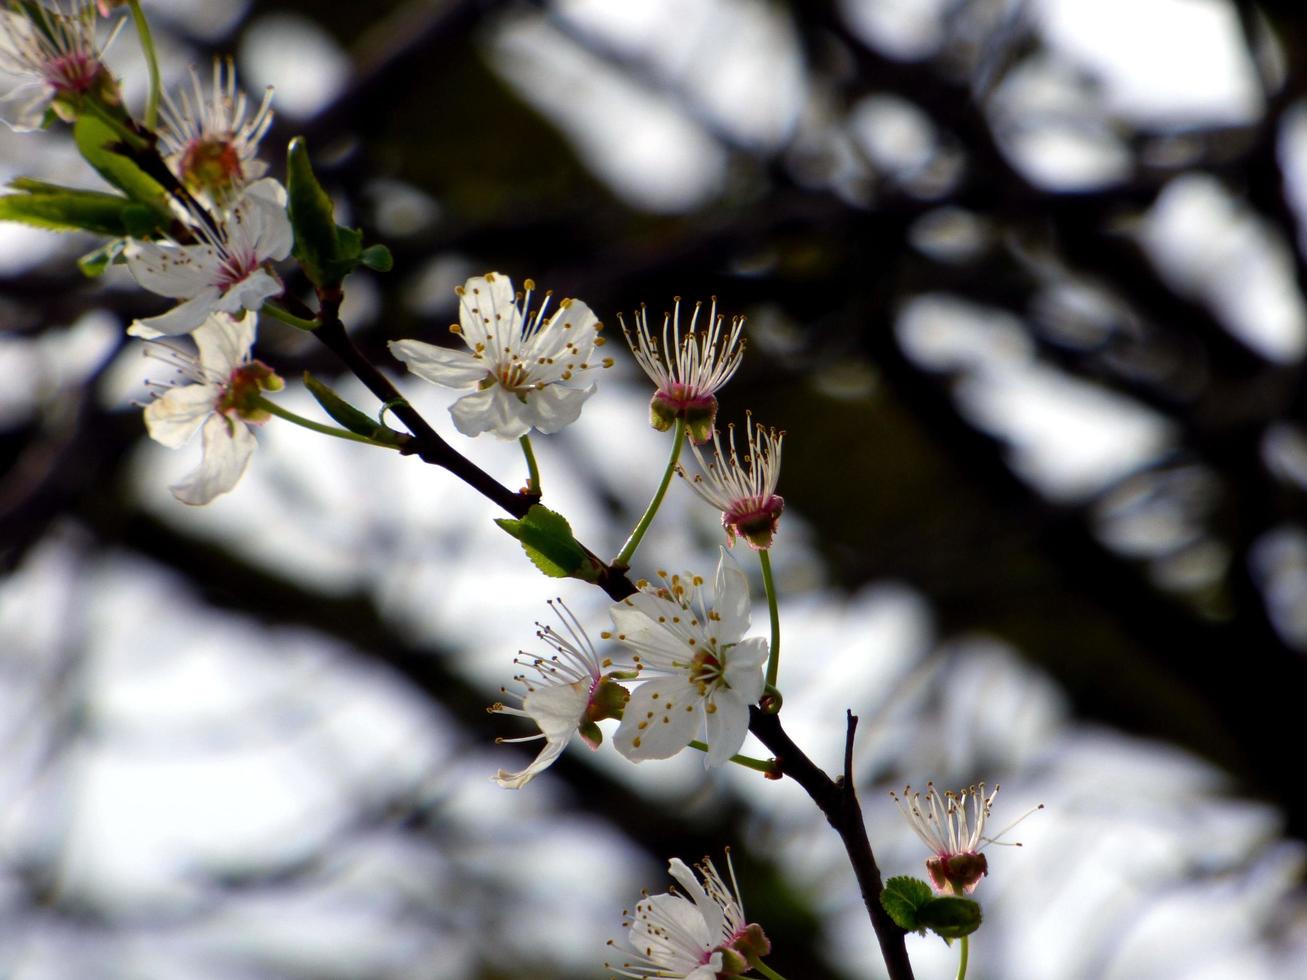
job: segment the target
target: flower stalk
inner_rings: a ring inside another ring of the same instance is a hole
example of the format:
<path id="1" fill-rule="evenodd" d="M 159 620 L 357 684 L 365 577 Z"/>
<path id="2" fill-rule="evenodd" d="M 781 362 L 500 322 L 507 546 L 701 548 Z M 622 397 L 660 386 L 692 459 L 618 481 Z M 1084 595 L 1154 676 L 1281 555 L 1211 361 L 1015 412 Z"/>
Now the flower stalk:
<path id="1" fill-rule="evenodd" d="M 526 488 L 528 494 L 538 497 L 542 495 L 541 485 L 538 466 L 532 447 L 529 435 L 523 434 L 519 439 L 524 455 L 528 470 L 528 478 Z"/>
<path id="2" fill-rule="evenodd" d="M 673 444 L 668 463 L 661 481 L 647 509 L 631 533 L 621 550 L 611 563 L 615 567 L 624 569 L 629 567 L 631 559 L 648 529 L 663 500 L 677 466 L 686 437 L 686 424 L 684 419 L 679 418 L 674 422 Z"/>
<path id="3" fill-rule="evenodd" d="M 400 448 L 388 443 L 375 440 L 363 435 L 315 421 L 299 415 L 262 396 L 258 396 L 253 401 L 256 406 L 272 415 L 311 431 L 349 441 L 358 442 L 383 448 L 394 449 Z"/>
<path id="4" fill-rule="evenodd" d="M 156 129 L 162 88 L 157 53 L 148 21 L 141 8 L 139 0 L 127 0 L 129 5 L 141 48 L 146 61 L 149 80 L 149 91 L 144 116 L 144 126 L 151 131 Z"/>
<path id="5" fill-rule="evenodd" d="M 760 549 L 758 553 L 768 605 L 770 625 L 770 647 L 765 679 L 766 687 L 776 689 L 779 666 L 780 640 L 780 630 L 778 602 L 768 549 Z"/>

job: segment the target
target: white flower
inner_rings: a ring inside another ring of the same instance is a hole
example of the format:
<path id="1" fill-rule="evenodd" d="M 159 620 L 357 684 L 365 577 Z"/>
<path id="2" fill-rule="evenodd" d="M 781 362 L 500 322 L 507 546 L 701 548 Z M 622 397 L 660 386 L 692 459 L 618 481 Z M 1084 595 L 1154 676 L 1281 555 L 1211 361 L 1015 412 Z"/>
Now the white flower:
<path id="1" fill-rule="evenodd" d="M 746 415 L 746 439 L 743 460 L 737 452 L 734 423 L 729 426 L 729 451 L 724 451 L 717 430 L 713 432 L 714 459 L 707 463 L 696 444 L 691 447 L 702 471 L 690 480 L 690 485 L 699 496 L 722 512 L 722 524 L 732 545 L 738 532 L 752 548 L 758 550 L 770 548 L 784 505 L 783 498 L 775 494 L 780 472 L 781 448 L 784 433 L 754 426 L 751 415 Z"/>
<path id="2" fill-rule="evenodd" d="M 515 294 L 509 277 L 492 272 L 468 279 L 457 291 L 460 297 L 460 323 L 449 328 L 465 342 L 468 351 L 453 350 L 414 340 L 402 340 L 390 343 L 391 352 L 421 378 L 446 387 L 477 389 L 459 400 L 449 409 L 457 429 L 470 437 L 490 430 L 503 439 L 517 439 L 533 428 L 545 433 L 554 433 L 577 419 L 595 385 L 584 386 L 599 367 L 611 367 L 612 358 L 592 363 L 593 348 L 605 342 L 598 335 L 603 326 L 584 302 L 564 298 L 556 312 L 546 319 L 549 292 L 537 312 L 529 309 L 535 282 L 525 280 L 525 294 Z"/>
<path id="3" fill-rule="evenodd" d="M 262 176 L 267 166 L 256 158 L 259 142 L 272 122 L 272 88 L 267 88 L 258 107 L 250 113 L 251 105 L 244 93 L 237 88 L 235 67 L 230 59 L 214 59 L 211 89 L 206 95 L 195 68 L 190 68 L 191 90 L 181 89 L 177 102 L 165 94 L 161 113 L 160 144 L 165 159 L 175 174 L 192 192 L 203 195 L 213 205 L 221 207 L 250 182 Z"/>
<path id="4" fill-rule="evenodd" d="M 215 223 L 208 215 L 190 214 L 192 229 L 200 243 L 191 245 L 130 240 L 123 253 L 130 271 L 144 289 L 184 302 L 162 315 L 135 321 L 127 332 L 147 339 L 190 332 L 215 312 L 236 314 L 243 310 L 258 310 L 266 300 L 284 289 L 279 277 L 264 267 L 265 262 L 283 259 L 290 253 L 294 235 L 286 212 L 286 192 L 274 179 L 266 178 L 249 185 L 229 213 Z"/>
<path id="5" fill-rule="evenodd" d="M 933 783 L 929 783 L 923 804 L 921 794 L 906 786 L 902 800 L 895 793 L 890 794 L 916 834 L 934 854 L 926 863 L 928 872 L 937 890 L 959 894 L 972 892 L 987 872 L 987 859 L 980 852 L 988 839 L 983 836 L 985 823 L 990 814 L 992 802 L 999 790 L 998 786 L 986 797 L 984 782 L 956 792 L 947 791 L 942 797 Z"/>
<path id="6" fill-rule="evenodd" d="M 689 898 L 674 891 L 645 897 L 638 904 L 628 923 L 628 939 L 635 960 L 617 966 L 605 964 L 627 978 L 679 978 L 683 980 L 714 980 L 727 969 L 732 977 L 748 970 L 750 955 L 762 956 L 771 949 L 760 927 L 748 924 L 731 870 L 732 884 L 729 888 L 707 857 L 698 867 L 703 882 L 678 858 L 670 859 L 668 871 Z"/>
<path id="7" fill-rule="evenodd" d="M 615 630 L 610 634 L 634 651 L 632 660 L 643 682 L 632 695 L 613 741 L 619 752 L 634 761 L 666 758 L 676 754 L 703 731 L 708 748 L 706 760 L 709 766 L 723 765 L 738 751 L 748 730 L 749 708 L 762 695 L 764 684 L 762 668 L 769 652 L 764 638 L 742 639 L 750 620 L 749 586 L 746 578 L 723 549 L 716 573 L 714 602 L 710 605 L 704 599 L 702 577 L 659 574 L 664 585 L 655 588 L 642 581 L 640 592 L 610 607 Z"/>
<path id="8" fill-rule="evenodd" d="M 181 482 L 169 488 L 182 503 L 201 505 L 232 489 L 243 474 L 256 443 L 249 426 L 265 421 L 270 416 L 254 401 L 262 392 L 281 389 L 282 381 L 265 365 L 248 357 L 256 331 L 256 318 L 251 314 L 238 321 L 225 314 L 214 314 L 193 332 L 198 356 L 161 343 L 152 344 L 148 352 L 176 368 L 188 384 L 159 386 L 165 390 L 145 408 L 144 416 L 149 436 L 172 449 L 187 443 L 197 429 L 203 429 L 203 455 L 201 465 Z"/>
<path id="9" fill-rule="evenodd" d="M 117 88 L 101 59 L 116 32 L 102 45 L 97 45 L 95 13 L 89 0 L 44 0 L 26 8 L 39 23 L 32 22 L 27 13 L 9 9 L 0 10 L 0 71 L 29 79 L 0 100 L 17 104 L 15 111 L 6 114 L 6 121 L 14 130 L 23 131 L 39 128 L 46 110 L 53 102 L 58 109 L 64 100 L 75 101 L 95 89 L 106 102 L 118 102 Z M 71 117 L 65 105 L 62 114 Z"/>
<path id="10" fill-rule="evenodd" d="M 678 418 L 685 421 L 692 444 L 703 444 L 710 436 L 717 409 L 716 393 L 735 373 L 741 362 L 745 346 L 742 336 L 744 317 L 735 315 L 726 329 L 724 317 L 717 313 L 716 298 L 712 299 L 707 325 L 702 332 L 695 331 L 702 305 L 696 302 L 687 332 L 682 336 L 679 315 L 680 297 L 675 297 L 673 313 L 665 315 L 660 342 L 649 329 L 647 311 L 643 307 L 635 313 L 635 330 L 628 329 L 619 313 L 619 323 L 637 362 L 657 387 L 650 404 L 651 425 L 660 431 L 668 430 Z"/>
<path id="11" fill-rule="evenodd" d="M 626 697 L 625 689 L 602 676 L 603 667 L 612 665 L 601 661 L 576 617 L 559 600 L 560 611 L 550 602 L 568 634 L 564 636 L 550 626 L 539 623 L 537 636 L 557 652 L 549 658 L 530 657 L 524 652 L 514 662 L 536 672 L 538 680 L 521 673 L 514 678 L 521 688 L 521 693 L 502 692 L 519 699 L 520 709 L 497 703 L 487 708 L 491 712 L 530 718 L 540 729 L 540 734 L 518 738 L 499 738 L 497 742 L 514 743 L 545 739 L 545 744 L 535 760 L 526 768 L 515 773 L 500 769 L 493 778 L 501 787 L 518 789 L 555 762 L 575 732 L 593 749 L 598 747 L 603 736 L 595 722 L 618 715 Z"/>

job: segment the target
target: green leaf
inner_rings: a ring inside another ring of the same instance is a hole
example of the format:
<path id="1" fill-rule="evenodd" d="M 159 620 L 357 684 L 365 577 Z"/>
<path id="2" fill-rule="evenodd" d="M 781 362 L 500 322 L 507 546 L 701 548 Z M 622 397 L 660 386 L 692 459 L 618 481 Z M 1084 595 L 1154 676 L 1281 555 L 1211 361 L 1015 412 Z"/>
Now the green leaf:
<path id="1" fill-rule="evenodd" d="M 377 272 L 389 272 L 393 267 L 393 257 L 389 249 L 384 244 L 375 244 L 364 248 L 360 256 L 360 263 Z"/>
<path id="2" fill-rule="evenodd" d="M 973 900 L 957 896 L 934 897 L 916 910 L 917 919 L 920 924 L 944 938 L 946 942 L 966 936 L 976 931 L 982 923 L 982 913 L 980 904 Z"/>
<path id="3" fill-rule="evenodd" d="M 888 879 L 880 897 L 881 904 L 895 924 L 906 931 L 917 931 L 924 934 L 923 924 L 919 920 L 918 910 L 935 900 L 932 889 L 926 882 L 907 876 L 899 876 Z"/>
<path id="4" fill-rule="evenodd" d="M 569 524 L 564 517 L 539 504 L 534 504 L 523 519 L 497 519 L 495 523 L 520 542 L 529 559 L 547 576 L 555 578 L 573 577 L 592 582 L 597 579 L 598 569 L 594 561 L 574 537 Z"/>
<path id="5" fill-rule="evenodd" d="M 346 273 L 338 274 L 337 263 L 339 251 L 338 230 L 335 220 L 333 203 L 316 178 L 308 153 L 306 143 L 302 137 L 297 137 L 289 143 L 287 165 L 288 212 L 295 235 L 294 254 L 315 286 L 329 288 L 339 286 Z"/>
<path id="6" fill-rule="evenodd" d="M 305 371 L 304 382 L 309 391 L 331 418 L 349 431 L 389 445 L 402 446 L 410 440 L 410 436 L 391 429 L 350 404 L 327 385 Z"/>
<path id="7" fill-rule="evenodd" d="M 128 199 L 114 195 L 84 192 L 79 194 L 18 193 L 0 196 L 0 220 L 12 221 L 43 229 L 64 232 L 83 230 L 104 235 L 121 236 L 127 233 L 123 207 L 135 206 Z"/>
<path id="8" fill-rule="evenodd" d="M 80 271 L 88 278 L 96 278 L 103 274 L 108 267 L 118 259 L 126 243 L 122 238 L 111 240 L 102 246 L 79 258 L 77 262 Z"/>
<path id="9" fill-rule="evenodd" d="M 112 149 L 120 143 L 119 135 L 106 123 L 90 115 L 81 115 L 74 126 L 74 138 L 81 154 L 109 183 L 125 193 L 130 199 L 147 208 L 165 225 L 171 221 L 170 197 L 167 191 L 127 156 Z"/>

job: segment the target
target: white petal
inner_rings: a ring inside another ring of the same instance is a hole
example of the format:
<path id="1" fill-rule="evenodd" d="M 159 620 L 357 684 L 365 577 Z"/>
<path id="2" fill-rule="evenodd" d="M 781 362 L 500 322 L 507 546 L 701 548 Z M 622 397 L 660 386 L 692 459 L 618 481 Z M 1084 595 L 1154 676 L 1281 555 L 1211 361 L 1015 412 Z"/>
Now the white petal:
<path id="1" fill-rule="evenodd" d="M 169 488 L 180 502 L 194 505 L 203 505 L 233 488 L 242 476 L 256 444 L 253 434 L 243 422 L 230 420 L 215 413 L 205 423 L 203 429 L 203 456 L 200 466 L 184 480 Z"/>
<path id="2" fill-rule="evenodd" d="M 293 231 L 285 208 L 284 193 L 274 179 L 267 178 L 250 187 L 237 207 L 243 219 L 239 226 L 241 235 L 261 261 L 285 259 L 289 254 L 293 243 Z"/>
<path id="3" fill-rule="evenodd" d="M 705 947 L 715 945 L 714 940 L 722 934 L 722 908 L 709 897 L 695 874 L 681 859 L 675 857 L 669 860 L 669 875 L 680 884 L 694 904 L 705 925 Z"/>
<path id="4" fill-rule="evenodd" d="M 713 945 L 707 926 L 697 908 L 682 896 L 664 893 L 643 898 L 638 904 L 627 940 L 636 951 L 666 970 L 675 971 L 660 975 L 679 977 L 699 977 L 702 968 L 713 963 L 699 965 L 700 956 Z M 704 975 L 712 980 L 721 968 L 720 953 L 716 953 L 715 971 Z"/>
<path id="5" fill-rule="evenodd" d="M 408 339 L 390 342 L 389 348 L 393 356 L 406 364 L 411 372 L 430 382 L 452 388 L 462 388 L 475 385 L 489 375 L 485 360 L 476 358 L 470 352 L 454 350 L 419 341 Z"/>
<path id="6" fill-rule="evenodd" d="M 134 321 L 127 331 L 129 335 L 149 339 L 186 333 L 201 325 L 215 309 L 221 296 L 217 287 L 207 287 L 193 297 L 164 314 Z"/>
<path id="7" fill-rule="evenodd" d="M 144 289 L 166 297 L 180 299 L 192 297 L 216 280 L 221 262 L 216 250 L 208 245 L 164 248 L 151 242 L 131 240 L 123 250 L 124 258 L 133 276 Z"/>
<path id="8" fill-rule="evenodd" d="M 515 396 L 498 384 L 489 388 L 464 396 L 449 408 L 456 427 L 463 434 L 473 437 L 489 430 L 502 439 L 516 439 L 528 432 L 531 424 L 523 418 L 524 405 Z"/>
<path id="9" fill-rule="evenodd" d="M 675 603 L 641 592 L 610 606 L 610 613 L 619 641 L 638 649 L 644 660 L 666 666 L 674 662 L 684 662 L 687 657 L 687 647 L 658 622 L 659 617 L 671 618 L 685 612 Z"/>
<path id="10" fill-rule="evenodd" d="M 229 313 L 235 314 L 245 310 L 259 310 L 266 300 L 281 293 L 284 287 L 279 278 L 260 267 L 236 283 L 231 285 L 215 305 L 216 309 Z"/>
<path id="11" fill-rule="evenodd" d="M 685 748 L 698 732 L 702 716 L 701 703 L 696 689 L 684 674 L 672 677 L 657 678 L 646 681 L 635 690 L 624 710 L 623 718 L 614 737 L 614 745 L 622 755 L 633 761 L 668 758 Z"/>
<path id="12" fill-rule="evenodd" d="M 144 408 L 144 419 L 149 436 L 169 448 L 179 448 L 189 440 L 208 416 L 213 413 L 220 390 L 216 385 L 193 384 L 169 389 Z"/>
<path id="13" fill-rule="evenodd" d="M 768 659 L 769 645 L 767 640 L 756 637 L 744 640 L 728 649 L 725 654 L 724 680 L 727 685 L 748 703 L 755 703 L 761 695 L 764 687 L 763 666 Z"/>
<path id="14" fill-rule="evenodd" d="M 567 743 L 567 739 L 548 740 L 533 762 L 521 771 L 514 773 L 501 769 L 492 778 L 502 788 L 519 789 L 551 765 L 563 751 Z"/>
<path id="15" fill-rule="evenodd" d="M 199 351 L 199 362 L 207 377 L 226 379 L 231 375 L 232 371 L 247 359 L 256 334 L 257 316 L 251 313 L 238 320 L 224 313 L 215 313 L 206 319 L 192 334 Z"/>
<path id="16" fill-rule="evenodd" d="M 570 300 L 567 307 L 558 309 L 543 329 L 537 332 L 528 348 L 527 360 L 534 362 L 538 357 L 554 358 L 560 361 L 570 361 L 578 370 L 580 364 L 588 359 L 593 351 L 598 319 L 584 301 Z"/>
<path id="17" fill-rule="evenodd" d="M 712 629 L 713 634 L 723 645 L 737 642 L 748 630 L 750 623 L 750 600 L 748 579 L 725 549 L 721 547 L 719 563 L 716 571 L 714 608 L 720 618 Z"/>
<path id="18" fill-rule="evenodd" d="M 528 394 L 525 415 L 532 425 L 541 432 L 548 434 L 556 432 L 575 421 L 581 412 L 584 402 L 596 391 L 596 385 L 583 389 L 569 388 L 552 384 Z"/>
<path id="19" fill-rule="evenodd" d="M 517 308 L 511 278 L 493 272 L 467 279 L 462 288 L 459 316 L 463 337 L 469 348 L 475 350 L 479 343 L 496 352 L 506 345 L 516 348 L 520 344 L 522 331 L 521 314 Z"/>
<path id="20" fill-rule="evenodd" d="M 577 683 L 538 687 L 523 699 L 523 709 L 536 723 L 547 739 L 561 739 L 565 741 L 578 729 L 588 704 L 588 683 Z"/>
<path id="21" fill-rule="evenodd" d="M 748 702 L 741 697 L 736 690 L 719 687 L 708 696 L 709 705 L 715 706 L 716 710 L 706 710 L 706 738 L 709 748 L 705 763 L 710 767 L 723 766 L 741 747 L 748 730 L 749 717 Z"/>

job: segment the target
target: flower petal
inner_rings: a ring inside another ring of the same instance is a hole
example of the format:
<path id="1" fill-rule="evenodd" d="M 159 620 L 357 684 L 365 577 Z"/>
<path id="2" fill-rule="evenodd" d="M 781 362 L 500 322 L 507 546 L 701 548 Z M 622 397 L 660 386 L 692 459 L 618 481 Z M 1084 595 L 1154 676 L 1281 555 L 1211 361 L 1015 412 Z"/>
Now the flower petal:
<path id="1" fill-rule="evenodd" d="M 503 788 L 516 789 L 520 788 L 553 763 L 563 751 L 567 743 L 567 739 L 549 739 L 533 762 L 521 771 L 513 773 L 501 768 L 492 779 Z"/>
<path id="2" fill-rule="evenodd" d="M 214 313 L 194 330 L 192 336 L 198 348 L 199 365 L 207 377 L 227 379 L 233 370 L 247 359 L 256 334 L 257 316 L 251 313 L 238 320 L 225 313 Z"/>
<path id="3" fill-rule="evenodd" d="M 209 245 L 162 247 L 152 242 L 130 240 L 124 249 L 123 256 L 132 274 L 142 288 L 165 297 L 180 299 L 191 297 L 214 281 L 219 271 L 221 260 L 216 249 Z"/>
<path id="4" fill-rule="evenodd" d="M 214 412 L 216 400 L 222 392 L 218 386 L 206 384 L 193 384 L 169 389 L 144 408 L 144 420 L 150 437 L 169 448 L 179 448 L 191 438 L 208 416 Z"/>
<path id="5" fill-rule="evenodd" d="M 506 345 L 516 348 L 520 342 L 522 326 L 521 315 L 510 278 L 498 273 L 493 272 L 470 278 L 462 286 L 459 315 L 463 338 L 470 349 L 476 350 L 479 343 L 495 351 Z"/>
<path id="6" fill-rule="evenodd" d="M 516 439 L 528 432 L 531 424 L 523 418 L 524 405 L 516 396 L 497 384 L 485 389 L 462 397 L 450 407 L 450 413 L 457 429 L 465 435 L 473 436 L 489 430 L 502 439 Z"/>
<path id="7" fill-rule="evenodd" d="M 523 709 L 536 723 L 546 738 L 553 740 L 561 738 L 564 742 L 579 728 L 588 704 L 588 684 L 578 683 L 536 687 L 523 698 Z"/>
<path id="8" fill-rule="evenodd" d="M 216 497 L 232 489 L 241 478 L 256 444 L 253 434 L 245 424 L 214 413 L 203 425 L 203 456 L 200 466 L 184 480 L 169 488 L 180 502 L 194 505 L 207 504 Z"/>
<path id="9" fill-rule="evenodd" d="M 621 754 L 632 761 L 669 758 L 685 748 L 698 732 L 703 714 L 697 690 L 685 674 L 646 680 L 632 694 L 614 739 L 614 745 Z"/>
<path id="10" fill-rule="evenodd" d="M 674 857 L 669 860 L 668 874 L 684 889 L 686 894 L 693 902 L 705 925 L 704 948 L 713 945 L 714 939 L 722 934 L 722 925 L 723 915 L 721 906 L 710 898 L 700 882 L 697 875 L 678 857 Z"/>
<path id="11" fill-rule="evenodd" d="M 548 434 L 556 432 L 575 421 L 581 412 L 584 403 L 596 390 L 595 384 L 581 390 L 553 384 L 527 394 L 524 416 L 540 432 Z"/>
<path id="12" fill-rule="evenodd" d="M 707 767 L 717 767 L 723 765 L 740 749 L 748 730 L 749 716 L 749 703 L 736 690 L 719 686 L 707 697 L 708 707 L 706 711 L 706 738 L 709 748 L 706 758 Z"/>
<path id="13" fill-rule="evenodd" d="M 748 580 L 725 548 L 720 548 L 720 560 L 716 571 L 714 608 L 720 618 L 710 629 L 721 645 L 734 643 L 741 639 L 750 626 L 750 597 Z"/>
<path id="14" fill-rule="evenodd" d="M 186 333 L 201 325 L 214 310 L 220 298 L 219 289 L 215 287 L 207 287 L 193 297 L 164 314 L 134 321 L 127 331 L 128 335 L 149 339 Z"/>
<path id="15" fill-rule="evenodd" d="M 280 279 L 263 268 L 258 268 L 241 280 L 228 287 L 216 304 L 216 309 L 234 314 L 244 310 L 258 310 L 266 300 L 281 293 L 285 287 Z"/>
<path id="16" fill-rule="evenodd" d="M 390 342 L 389 348 L 393 356 L 405 363 L 411 372 L 423 379 L 442 386 L 454 388 L 463 388 L 475 385 L 488 376 L 489 372 L 485 361 L 468 352 L 450 349 L 419 341 L 406 339 Z"/>
<path id="17" fill-rule="evenodd" d="M 725 654 L 724 680 L 726 685 L 748 703 L 755 703 L 761 696 L 764 688 L 763 667 L 768 658 L 769 648 L 768 640 L 758 637 L 744 640 L 728 649 Z"/>

